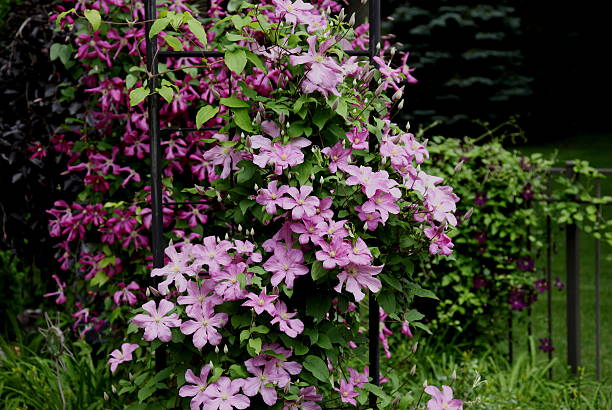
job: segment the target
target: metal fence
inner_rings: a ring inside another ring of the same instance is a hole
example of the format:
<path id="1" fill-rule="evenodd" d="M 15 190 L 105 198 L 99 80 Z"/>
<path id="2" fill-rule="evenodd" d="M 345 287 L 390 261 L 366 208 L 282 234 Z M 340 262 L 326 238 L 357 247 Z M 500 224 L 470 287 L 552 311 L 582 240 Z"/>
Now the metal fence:
<path id="1" fill-rule="evenodd" d="M 577 373 L 582 364 L 581 359 L 581 310 L 580 289 L 581 285 L 580 264 L 581 259 L 580 250 L 580 230 L 575 223 L 565 225 L 565 252 L 566 288 L 567 362 L 573 373 Z M 583 255 L 587 257 L 594 257 L 594 315 L 593 319 L 595 331 L 595 354 L 594 367 L 596 379 L 601 379 L 601 250 L 601 239 L 594 238 L 594 255 Z M 553 339 L 553 322 L 552 279 L 554 246 L 553 229 L 553 220 L 550 215 L 546 217 L 545 226 L 546 257 L 544 270 L 548 286 L 546 294 L 546 327 L 547 337 L 551 344 Z M 564 174 L 570 179 L 574 177 L 573 162 L 568 161 L 564 168 L 552 168 L 548 170 L 549 174 Z M 509 325 L 509 345 L 508 350 L 510 363 L 513 359 L 513 331 L 512 316 L 510 316 Z M 531 306 L 527 310 L 528 321 L 527 328 L 528 337 L 532 335 L 532 315 Z M 601 179 L 595 179 L 594 196 L 601 199 Z M 596 171 L 606 176 L 612 175 L 612 169 L 601 168 Z M 551 179 L 548 178 L 548 192 L 549 196 L 553 189 Z M 602 204 L 596 204 L 598 215 L 602 215 Z M 582 201 L 576 198 L 575 203 L 588 205 L 593 203 Z M 553 357 L 553 350 L 548 350 L 548 356 L 549 362 Z M 552 367 L 549 372 L 549 376 L 552 377 Z M 608 203 L 604 205 L 612 205 Z"/>

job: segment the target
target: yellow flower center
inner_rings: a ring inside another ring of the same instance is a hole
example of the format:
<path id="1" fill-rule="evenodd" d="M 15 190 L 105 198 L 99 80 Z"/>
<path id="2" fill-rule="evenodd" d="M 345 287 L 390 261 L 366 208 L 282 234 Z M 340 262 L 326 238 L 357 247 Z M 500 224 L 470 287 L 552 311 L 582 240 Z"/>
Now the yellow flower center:
<path id="1" fill-rule="evenodd" d="M 335 251 L 331 251 L 329 254 L 332 258 L 336 257 L 336 253 Z"/>

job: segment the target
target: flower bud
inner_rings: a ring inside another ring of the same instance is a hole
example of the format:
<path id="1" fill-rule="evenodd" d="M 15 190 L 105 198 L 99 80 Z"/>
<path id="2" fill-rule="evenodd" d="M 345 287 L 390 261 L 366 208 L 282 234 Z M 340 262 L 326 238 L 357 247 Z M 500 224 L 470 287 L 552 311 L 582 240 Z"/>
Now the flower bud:
<path id="1" fill-rule="evenodd" d="M 228 354 L 228 350 L 229 352 L 228 347 L 226 343 L 223 348 L 223 350 L 224 354 Z"/>
<path id="2" fill-rule="evenodd" d="M 226 231 L 224 239 L 227 240 L 229 240 L 229 236 L 227 232 Z"/>
<path id="3" fill-rule="evenodd" d="M 134 377 L 132 373 L 130 371 L 128 374 L 128 379 L 131 381 L 135 380 L 134 379 Z"/>
<path id="4" fill-rule="evenodd" d="M 150 294 L 151 294 L 149 289 L 148 287 L 145 291 L 145 294 L 147 298 L 150 298 Z"/>
<path id="5" fill-rule="evenodd" d="M 471 216 L 473 213 L 473 209 L 474 211 L 473 207 L 471 208 L 470 208 L 464 216 L 463 219 L 463 221 L 467 221 Z"/>
<path id="6" fill-rule="evenodd" d="M 216 198 L 218 202 L 222 202 L 222 198 L 221 197 L 220 192 L 217 192 L 216 194 Z"/>
<path id="7" fill-rule="evenodd" d="M 381 95 L 385 88 L 385 83 L 381 83 L 376 89 L 374 93 L 377 96 Z"/>
<path id="8" fill-rule="evenodd" d="M 114 384 L 111 385 L 111 390 L 113 394 L 116 394 L 117 392 L 117 390 Z"/>
<path id="9" fill-rule="evenodd" d="M 281 112 L 279 115 L 279 122 L 281 123 L 285 123 L 285 119 L 286 120 L 284 112 Z"/>
<path id="10" fill-rule="evenodd" d="M 262 120 L 261 117 L 261 113 L 259 112 L 258 111 L 255 117 L 253 122 L 257 125 L 260 125 Z"/>
<path id="11" fill-rule="evenodd" d="M 369 83 L 373 78 L 377 70 L 376 69 L 372 69 L 365 75 L 364 80 L 365 83 Z"/>
<path id="12" fill-rule="evenodd" d="M 325 179 L 324 181 L 324 177 L 322 176 L 321 175 L 319 181 L 321 186 L 322 184 L 323 186 Z"/>
<path id="13" fill-rule="evenodd" d="M 339 98 L 338 98 L 333 102 L 331 107 L 333 111 L 336 111 L 338 109 L 339 103 Z"/>
<path id="14" fill-rule="evenodd" d="M 429 385 L 428 384 L 427 380 L 424 380 L 423 384 L 423 388 L 425 388 Z"/>
<path id="15" fill-rule="evenodd" d="M 255 191 L 259 191 L 259 187 L 258 184 L 255 184 L 254 187 Z"/>
<path id="16" fill-rule="evenodd" d="M 161 293 L 155 288 L 151 286 L 150 285 L 147 289 L 153 297 L 160 297 L 161 295 Z"/>
<path id="17" fill-rule="evenodd" d="M 391 47 L 390 52 L 390 56 L 392 59 L 395 54 L 396 52 L 397 51 L 395 47 Z"/>
<path id="18" fill-rule="evenodd" d="M 387 157 L 382 157 L 381 160 L 381 164 L 385 165 L 387 161 Z"/>
<path id="19" fill-rule="evenodd" d="M 216 345 L 214 350 L 217 355 L 219 352 L 219 347 L 217 346 Z"/>
<path id="20" fill-rule="evenodd" d="M 356 16 L 354 12 L 353 12 L 349 19 L 348 24 L 349 26 L 353 26 L 355 23 Z"/>
<path id="21" fill-rule="evenodd" d="M 310 180 L 314 182 L 315 178 L 316 178 L 314 173 L 311 173 L 311 175 L 309 177 Z"/>
<path id="22" fill-rule="evenodd" d="M 451 377 L 451 380 L 454 381 L 457 379 L 456 369 L 454 370 L 453 371 L 450 377 Z"/>
<path id="23" fill-rule="evenodd" d="M 252 236 L 256 235 L 255 234 L 254 228 L 251 228 L 250 235 Z"/>
<path id="24" fill-rule="evenodd" d="M 398 110 L 401 111 L 403 109 L 404 105 L 404 101 L 403 99 L 399 102 L 398 106 Z"/>
<path id="25" fill-rule="evenodd" d="M 361 0 L 361 5 L 365 5 L 366 4 L 368 0 Z"/>
<path id="26" fill-rule="evenodd" d="M 339 22 L 343 21 L 345 17 L 345 11 L 343 7 L 339 12 L 338 17 Z"/>
<path id="27" fill-rule="evenodd" d="M 407 121 L 406 126 L 406 131 L 410 130 L 410 123 L 411 122 Z"/>
<path id="28" fill-rule="evenodd" d="M 211 88 L 211 93 L 214 97 L 214 98 L 218 100 L 219 98 L 220 100 L 221 96 L 219 92 L 214 88 Z"/>
<path id="29" fill-rule="evenodd" d="M 410 370 L 410 375 L 414 376 L 416 373 L 416 363 L 415 366 L 414 364 Z"/>
<path id="30" fill-rule="evenodd" d="M 415 342 L 412 347 L 411 349 L 413 353 L 417 353 L 416 352 L 418 348 L 418 342 Z"/>
<path id="31" fill-rule="evenodd" d="M 462 167 L 463 163 L 463 161 L 459 161 L 455 167 L 454 168 L 454 173 L 456 173 L 460 171 Z"/>
<path id="32" fill-rule="evenodd" d="M 237 228 L 239 232 L 242 232 L 243 229 L 241 224 L 239 224 Z"/>
<path id="33" fill-rule="evenodd" d="M 106 391 L 103 392 L 103 397 L 105 401 L 108 401 L 110 398 Z"/>
<path id="34" fill-rule="evenodd" d="M 399 100 L 402 96 L 404 91 L 404 86 L 403 86 L 397 90 L 392 96 L 392 100 L 395 101 Z"/>

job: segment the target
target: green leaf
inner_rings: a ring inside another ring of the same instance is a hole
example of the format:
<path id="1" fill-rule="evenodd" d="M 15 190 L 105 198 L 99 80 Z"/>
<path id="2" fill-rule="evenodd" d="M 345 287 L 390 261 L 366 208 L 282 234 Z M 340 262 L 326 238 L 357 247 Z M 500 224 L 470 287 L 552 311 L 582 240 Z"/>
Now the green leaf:
<path id="1" fill-rule="evenodd" d="M 246 211 L 252 206 L 255 204 L 255 201 L 246 199 L 244 199 L 240 201 L 239 206 L 241 211 L 243 215 L 246 215 Z"/>
<path id="2" fill-rule="evenodd" d="M 396 309 L 396 304 L 395 295 L 392 293 L 387 291 L 383 291 L 376 297 L 380 305 L 384 310 L 387 314 L 391 315 L 395 313 Z"/>
<path id="3" fill-rule="evenodd" d="M 248 373 L 246 371 L 243 367 L 237 364 L 234 364 L 229 367 L 229 372 L 231 377 L 234 378 L 244 378 L 248 377 Z"/>
<path id="4" fill-rule="evenodd" d="M 144 88 L 145 87 L 140 87 L 135 89 L 130 92 L 130 106 L 135 106 L 139 104 L 150 94 L 149 90 Z"/>
<path id="5" fill-rule="evenodd" d="M 246 330 L 242 330 L 240 333 L 239 339 L 241 343 L 249 338 L 251 333 L 249 329 L 244 329 Z"/>
<path id="6" fill-rule="evenodd" d="M 262 345 L 262 341 L 260 338 L 256 338 L 254 339 L 250 339 L 248 343 L 248 345 L 255 353 L 255 355 L 258 355 L 261 351 Z"/>
<path id="7" fill-rule="evenodd" d="M 175 51 L 181 51 L 183 50 L 183 46 L 179 39 L 175 37 L 170 35 L 165 35 L 164 38 L 165 42 Z"/>
<path id="8" fill-rule="evenodd" d="M 331 297 L 328 295 L 316 295 L 308 298 L 306 302 L 306 314 L 312 317 L 317 321 L 321 320 L 324 316 L 329 310 L 331 305 Z"/>
<path id="9" fill-rule="evenodd" d="M 162 18 L 158 19 L 152 24 L 150 31 L 149 32 L 149 38 L 152 38 L 166 28 L 171 21 L 171 19 L 167 17 Z"/>
<path id="10" fill-rule="evenodd" d="M 258 168 L 256 165 L 249 161 L 241 161 L 237 164 L 240 168 L 236 175 L 237 181 L 238 184 L 242 184 L 252 179 L 256 172 Z"/>
<path id="11" fill-rule="evenodd" d="M 265 73 L 269 72 L 268 71 L 267 68 L 263 63 L 258 55 L 250 51 L 246 51 L 246 56 L 249 61 L 254 65 Z"/>
<path id="12" fill-rule="evenodd" d="M 199 128 L 205 123 L 211 119 L 219 112 L 219 108 L 208 105 L 199 109 L 196 115 L 196 127 Z"/>
<path id="13" fill-rule="evenodd" d="M 258 333 L 265 334 L 269 333 L 270 329 L 267 327 L 263 325 L 259 325 L 252 328 L 251 331 L 253 333 L 257 332 Z"/>
<path id="14" fill-rule="evenodd" d="M 235 108 L 231 110 L 234 114 L 234 120 L 239 127 L 244 130 L 250 133 L 254 133 L 254 129 L 252 127 L 252 121 L 249 115 L 249 110 L 245 108 Z"/>
<path id="15" fill-rule="evenodd" d="M 222 98 L 220 99 L 220 103 L 225 106 L 232 108 L 248 108 L 251 106 L 245 101 L 241 100 L 234 96 L 230 96 L 232 97 Z"/>
<path id="16" fill-rule="evenodd" d="M 199 21 L 194 18 L 192 18 L 187 21 L 188 27 L 189 29 L 192 33 L 204 46 L 205 48 L 207 45 L 207 38 L 205 30 L 203 26 Z"/>
<path id="17" fill-rule="evenodd" d="M 84 14 L 87 20 L 88 20 L 92 27 L 93 31 L 97 31 L 100 26 L 101 21 L 101 17 L 99 11 L 94 9 L 88 9 L 86 10 L 85 10 Z"/>
<path id="18" fill-rule="evenodd" d="M 132 74 L 128 74 L 125 81 L 126 83 L 126 87 L 129 89 L 133 88 L 136 83 L 138 79 L 136 76 Z"/>
<path id="19" fill-rule="evenodd" d="M 115 264 L 116 260 L 115 256 L 113 254 L 102 259 L 99 263 L 99 268 L 103 269 L 112 264 L 113 265 Z"/>
<path id="20" fill-rule="evenodd" d="M 420 286 L 414 283 L 409 283 L 408 288 L 410 289 L 411 293 L 417 296 L 426 298 L 430 298 L 434 299 L 439 300 L 439 299 L 432 291 L 421 288 Z"/>
<path id="21" fill-rule="evenodd" d="M 138 391 L 138 398 L 139 402 L 142 402 L 148 398 L 157 390 L 157 386 L 154 384 L 152 385 L 148 385 Z"/>
<path id="22" fill-rule="evenodd" d="M 233 33 L 227 33 L 225 36 L 228 41 L 234 42 L 243 40 L 247 39 L 247 38 L 241 35 Z"/>
<path id="23" fill-rule="evenodd" d="M 328 110 L 317 110 L 314 115 L 312 119 L 312 122 L 317 126 L 319 130 L 323 129 L 324 126 L 328 119 L 331 117 L 332 113 Z"/>
<path id="24" fill-rule="evenodd" d="M 319 346 L 325 349 L 332 349 L 332 346 L 330 338 L 325 334 L 319 334 L 318 341 L 315 343 Z"/>
<path id="25" fill-rule="evenodd" d="M 314 261 L 312 265 L 311 270 L 311 276 L 314 282 L 326 275 L 327 271 L 322 265 L 322 262 L 318 261 Z"/>
<path id="26" fill-rule="evenodd" d="M 314 377 L 323 382 L 328 383 L 330 378 L 329 371 L 326 364 L 320 357 L 312 355 L 308 355 L 305 359 L 303 363 L 304 367 L 305 368 L 312 373 Z"/>
<path id="27" fill-rule="evenodd" d="M 242 49 L 235 49 L 233 50 L 229 50 L 225 52 L 224 60 L 227 67 L 232 71 L 237 74 L 241 74 L 244 69 L 246 65 L 247 59 L 245 51 Z"/>
<path id="28" fill-rule="evenodd" d="M 72 52 L 72 47 L 69 45 L 54 43 L 50 49 L 50 60 L 53 61 L 59 58 L 62 63 L 66 66 L 69 63 Z"/>
<path id="29" fill-rule="evenodd" d="M 171 103 L 172 102 L 174 93 L 173 94 L 173 89 L 169 87 L 162 87 L 156 91 L 169 103 Z"/>
<path id="30" fill-rule="evenodd" d="M 100 287 L 106 283 L 109 279 L 109 278 L 103 271 L 99 271 L 90 282 L 91 287 L 92 286 L 98 286 Z"/>

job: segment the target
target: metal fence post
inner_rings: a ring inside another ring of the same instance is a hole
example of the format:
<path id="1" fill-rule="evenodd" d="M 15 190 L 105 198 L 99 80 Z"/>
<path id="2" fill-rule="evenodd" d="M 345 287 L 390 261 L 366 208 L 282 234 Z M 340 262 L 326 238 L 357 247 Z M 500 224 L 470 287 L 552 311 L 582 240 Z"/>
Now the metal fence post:
<path id="1" fill-rule="evenodd" d="M 566 226 L 566 252 L 567 296 L 567 328 L 568 362 L 573 373 L 577 373 L 578 368 L 580 365 L 580 328 L 579 267 L 579 232 L 575 223 L 571 223 Z M 566 170 L 567 176 L 570 180 L 574 177 L 573 166 L 573 162 L 569 161 L 566 164 Z"/>
<path id="2" fill-rule="evenodd" d="M 369 323 L 368 327 L 369 347 L 369 371 L 372 378 L 372 384 L 378 385 L 380 382 L 380 346 L 379 342 L 380 322 L 379 304 L 372 292 L 369 293 Z M 378 53 L 378 49 L 381 39 L 381 13 L 380 0 L 369 0 L 369 9 L 368 20 L 370 33 L 369 44 L 369 52 L 370 62 L 374 67 L 379 68 L 373 59 Z M 377 396 L 370 392 L 369 401 L 369 407 L 377 409 Z"/>
<path id="3" fill-rule="evenodd" d="M 597 381 L 601 379 L 601 318 L 600 287 L 601 265 L 601 243 L 600 239 L 596 239 L 595 242 L 595 316 L 595 372 Z M 601 198 L 601 180 L 597 179 L 595 183 L 595 194 L 596 198 Z M 602 212 L 601 205 L 597 205 L 597 214 L 599 218 Z"/>

